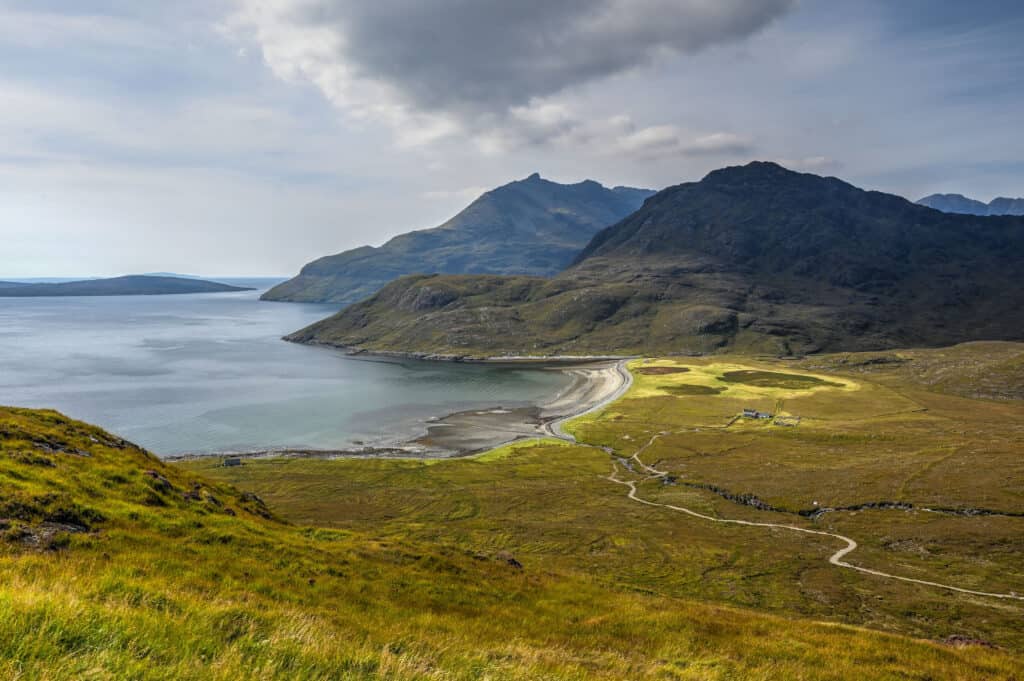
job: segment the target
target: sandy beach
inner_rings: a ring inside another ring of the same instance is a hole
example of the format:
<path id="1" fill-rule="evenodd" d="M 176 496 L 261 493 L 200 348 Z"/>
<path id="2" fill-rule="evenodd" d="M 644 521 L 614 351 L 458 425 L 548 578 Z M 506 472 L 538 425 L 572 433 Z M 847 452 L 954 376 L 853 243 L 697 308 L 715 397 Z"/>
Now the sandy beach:
<path id="1" fill-rule="evenodd" d="M 453 456 L 467 455 L 526 438 L 545 437 L 572 438 L 562 431 L 561 424 L 576 417 L 604 407 L 625 393 L 631 383 L 631 377 L 625 367 L 625 359 L 549 368 L 567 374 L 573 378 L 568 387 L 545 403 L 532 407 L 513 409 L 498 408 L 454 413 L 430 424 L 426 435 L 417 439 L 412 443 L 424 447 L 426 456 Z"/>
<path id="2" fill-rule="evenodd" d="M 234 452 L 229 456 L 241 458 L 285 457 L 340 458 L 451 458 L 468 456 L 519 440 L 541 437 L 555 437 L 568 440 L 573 439 L 561 430 L 562 423 L 603 407 L 624 395 L 633 381 L 625 367 L 626 360 L 618 359 L 566 365 L 559 363 L 544 369 L 568 374 L 572 379 L 567 387 L 547 401 L 533 406 L 507 408 L 497 404 L 490 408 L 457 412 L 428 422 L 424 434 L 392 446 L 347 450 L 320 450 L 298 449 Z M 173 460 L 195 458 L 193 454 L 169 458 Z"/>

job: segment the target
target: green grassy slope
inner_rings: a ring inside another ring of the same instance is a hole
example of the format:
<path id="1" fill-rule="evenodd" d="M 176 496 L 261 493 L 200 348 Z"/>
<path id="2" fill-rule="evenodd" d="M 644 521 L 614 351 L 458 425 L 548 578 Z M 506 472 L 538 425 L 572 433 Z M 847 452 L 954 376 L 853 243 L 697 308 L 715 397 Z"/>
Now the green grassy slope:
<path id="1" fill-rule="evenodd" d="M 819 356 L 805 363 L 756 361 L 744 356 L 635 362 L 635 385 L 626 397 L 603 412 L 573 422 L 570 428 L 582 442 L 613 447 L 615 457 L 592 447 L 547 442 L 515 445 L 481 459 L 436 462 L 267 460 L 250 462 L 237 469 L 213 469 L 208 461 L 189 464 L 189 468 L 259 492 L 288 519 L 358 532 L 372 531 L 397 542 L 428 542 L 480 553 L 510 551 L 529 569 L 583 575 L 610 590 L 626 588 L 668 599 L 696 599 L 793 617 L 825 619 L 938 640 L 959 636 L 987 641 L 1010 650 L 1024 650 L 1024 602 L 980 597 L 866 575 L 830 565 L 827 560 L 843 543 L 788 531 L 721 525 L 633 502 L 607 477 L 614 467 L 622 479 L 635 479 L 642 499 L 685 507 L 718 517 L 788 524 L 852 536 L 861 546 L 847 558 L 856 565 L 975 590 L 1024 594 L 1024 499 L 1022 462 L 1024 407 L 1019 399 L 967 399 L 928 382 L 936 370 L 965 392 L 976 382 L 974 367 L 1024 357 L 1021 344 L 973 344 L 935 351 L 900 351 L 907 363 L 859 364 L 875 355 Z M 733 418 L 745 407 L 802 417 L 796 428 Z M 638 464 L 618 461 L 640 451 L 641 460 L 669 472 L 672 479 L 643 479 Z M 814 510 L 838 508 L 815 519 Z"/>
<path id="2" fill-rule="evenodd" d="M 951 647 L 849 627 L 769 616 L 638 589 L 629 574 L 618 580 L 521 556 L 524 567 L 512 566 L 503 552 L 516 547 L 513 532 L 494 524 L 474 542 L 457 541 L 461 520 L 480 516 L 471 506 L 451 508 L 446 518 L 429 521 L 434 538 L 424 537 L 424 517 L 410 513 L 405 537 L 396 536 L 391 515 L 386 528 L 332 529 L 295 525 L 273 518 L 259 499 L 193 470 L 168 465 L 103 431 L 53 413 L 0 407 L 0 677 L 14 679 L 605 679 L 863 678 L 952 679 L 1011 678 L 1023 660 L 1016 652 L 974 646 Z M 501 487 L 519 487 L 526 502 L 552 462 L 537 461 L 518 478 L 501 481 Z M 570 468 L 589 482 L 608 461 L 581 461 Z M 519 459 L 514 456 L 483 457 L 475 466 L 501 466 Z M 366 514 L 352 512 L 353 525 Z M 571 512 L 563 501 L 558 516 Z"/>

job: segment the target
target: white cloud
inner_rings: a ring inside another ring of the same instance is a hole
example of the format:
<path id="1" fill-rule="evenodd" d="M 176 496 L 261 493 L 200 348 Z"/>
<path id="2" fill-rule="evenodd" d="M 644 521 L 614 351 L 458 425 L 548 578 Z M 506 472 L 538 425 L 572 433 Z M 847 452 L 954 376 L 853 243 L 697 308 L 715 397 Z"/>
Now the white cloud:
<path id="1" fill-rule="evenodd" d="M 831 158 L 824 156 L 812 156 L 808 157 L 791 159 L 778 159 L 777 162 L 781 165 L 792 170 L 819 173 L 830 173 L 838 171 L 842 166 L 842 164 Z"/>
<path id="2" fill-rule="evenodd" d="M 489 187 L 475 186 L 451 190 L 437 190 L 421 192 L 420 196 L 425 199 L 433 201 L 450 201 L 469 202 L 474 200 L 490 189 Z"/>
<path id="3" fill-rule="evenodd" d="M 658 62 L 674 55 L 690 54 L 752 35 L 795 5 L 794 0 L 716 0 L 519 0 L 513 4 L 503 0 L 388 0 L 237 0 L 239 10 L 226 25 L 227 32 L 258 47 L 271 71 L 287 82 L 310 82 L 352 121 L 381 123 L 392 129 L 399 146 L 414 147 L 457 136 L 470 137 L 484 153 L 504 152 L 511 148 L 552 143 L 563 146 L 583 142 L 628 153 L 637 144 L 650 154 L 646 139 L 666 134 L 667 126 L 627 131 L 631 138 L 614 135 L 597 141 L 598 131 L 609 125 L 569 109 L 562 96 L 582 86 Z M 723 144 L 703 136 L 689 141 L 666 135 L 676 154 L 734 153 L 738 142 Z"/>
<path id="4" fill-rule="evenodd" d="M 641 157 L 656 158 L 673 156 L 696 157 L 710 156 L 721 157 L 732 157 L 750 155 L 753 150 L 753 142 L 750 138 L 732 133 L 720 132 L 691 136 L 676 126 L 662 125 L 639 129 L 622 136 L 618 140 L 618 150 Z"/>
<path id="5" fill-rule="evenodd" d="M 714 155 L 728 155 L 749 153 L 752 147 L 752 141 L 746 137 L 731 133 L 718 132 L 698 137 L 684 146 L 685 154 L 691 156 Z"/>
<path id="6" fill-rule="evenodd" d="M 587 118 L 565 105 L 537 99 L 526 106 L 514 107 L 502 126 L 480 132 L 474 138 L 478 149 L 488 155 L 504 154 L 518 148 L 549 146 L 556 150 L 598 157 L 629 157 L 641 160 L 676 157 L 708 157 L 733 158 L 753 154 L 754 142 L 750 137 L 728 132 L 699 133 L 674 125 L 639 126 L 630 116 L 623 114 L 602 118 Z"/>

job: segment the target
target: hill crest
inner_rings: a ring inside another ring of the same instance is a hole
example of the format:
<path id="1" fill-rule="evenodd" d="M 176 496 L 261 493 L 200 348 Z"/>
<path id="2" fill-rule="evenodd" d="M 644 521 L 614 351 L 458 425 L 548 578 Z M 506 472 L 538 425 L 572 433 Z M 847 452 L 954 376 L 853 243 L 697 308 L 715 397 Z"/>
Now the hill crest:
<path id="1" fill-rule="evenodd" d="M 609 189 L 590 179 L 574 184 L 562 184 L 547 180 L 535 173 L 526 178 L 512 182 L 484 193 L 452 218 L 437 227 L 400 234 L 379 247 L 365 246 L 315 260 L 303 267 L 298 276 L 269 290 L 262 299 L 282 301 L 352 303 L 367 297 L 400 276 L 417 273 L 553 275 L 565 267 L 598 230 L 632 213 L 654 191 L 624 187 Z"/>
<path id="2" fill-rule="evenodd" d="M 648 199 L 640 210 L 597 234 L 571 267 L 551 280 L 525 277 L 410 277 L 391 284 L 373 298 L 288 337 L 292 340 L 332 344 L 349 348 L 480 357 L 505 355 L 703 353 L 730 348 L 738 351 L 787 355 L 821 351 L 945 345 L 971 340 L 1012 340 L 1022 338 L 1024 299 L 1015 283 L 1024 250 L 1024 219 L 1012 217 L 981 217 L 941 213 L 889 194 L 861 190 L 841 180 L 790 171 L 772 163 L 757 163 L 714 171 L 700 181 L 673 186 Z"/>
<path id="3" fill-rule="evenodd" d="M 987 203 L 958 194 L 933 194 L 921 199 L 916 203 L 945 212 L 984 216 L 1009 215 L 1024 215 L 1024 198 L 1016 198 L 998 197 Z"/>

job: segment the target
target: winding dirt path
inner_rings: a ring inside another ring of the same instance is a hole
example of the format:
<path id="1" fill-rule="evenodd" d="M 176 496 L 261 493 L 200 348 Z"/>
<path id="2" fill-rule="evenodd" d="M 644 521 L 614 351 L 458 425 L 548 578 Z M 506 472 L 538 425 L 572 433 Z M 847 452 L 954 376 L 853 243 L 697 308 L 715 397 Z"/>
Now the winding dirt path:
<path id="1" fill-rule="evenodd" d="M 1013 593 L 997 593 L 974 590 L 947 584 L 901 576 L 855 565 L 842 559 L 858 548 L 857 542 L 848 536 L 820 530 L 814 530 L 791 525 L 731 519 L 716 518 L 684 507 L 655 502 L 639 498 L 635 481 L 621 480 L 617 477 L 617 464 L 613 463 L 612 474 L 607 478 L 613 482 L 629 488 L 628 498 L 641 504 L 668 509 L 711 522 L 757 527 L 781 529 L 813 535 L 823 536 L 843 541 L 846 545 L 831 555 L 827 561 L 832 565 L 883 578 L 917 584 L 972 595 L 1002 599 L 1024 601 L 1024 596 Z M 646 464 L 639 458 L 639 454 L 653 443 L 661 434 L 652 437 L 650 441 L 631 458 L 650 474 L 647 479 L 661 479 L 669 474 Z"/>
<path id="2" fill-rule="evenodd" d="M 822 536 L 842 541 L 845 545 L 830 556 L 827 561 L 835 566 L 886 579 L 922 585 L 965 594 L 1007 600 L 1024 601 L 1024 596 L 1016 593 L 998 593 L 975 590 L 947 584 L 897 575 L 852 564 L 843 559 L 858 548 L 857 542 L 850 537 L 836 533 L 784 524 L 717 518 L 684 507 L 650 501 L 639 497 L 635 481 L 625 480 L 617 478 L 618 464 L 613 461 L 611 475 L 606 478 L 612 482 L 630 488 L 627 497 L 631 500 L 644 505 L 667 509 L 710 522 L 763 528 L 780 529 L 811 535 Z M 550 436 L 583 446 L 599 449 L 610 455 L 614 455 L 612 448 L 582 443 L 561 428 L 568 421 L 602 409 L 624 395 L 632 385 L 633 378 L 627 367 L 628 360 L 620 360 L 615 367 L 624 380 L 616 391 L 600 403 L 582 412 L 561 417 L 545 424 L 544 429 Z M 669 474 L 646 464 L 640 459 L 640 455 L 666 433 L 660 433 L 655 435 L 630 458 L 649 474 L 645 480 L 666 478 Z"/>

